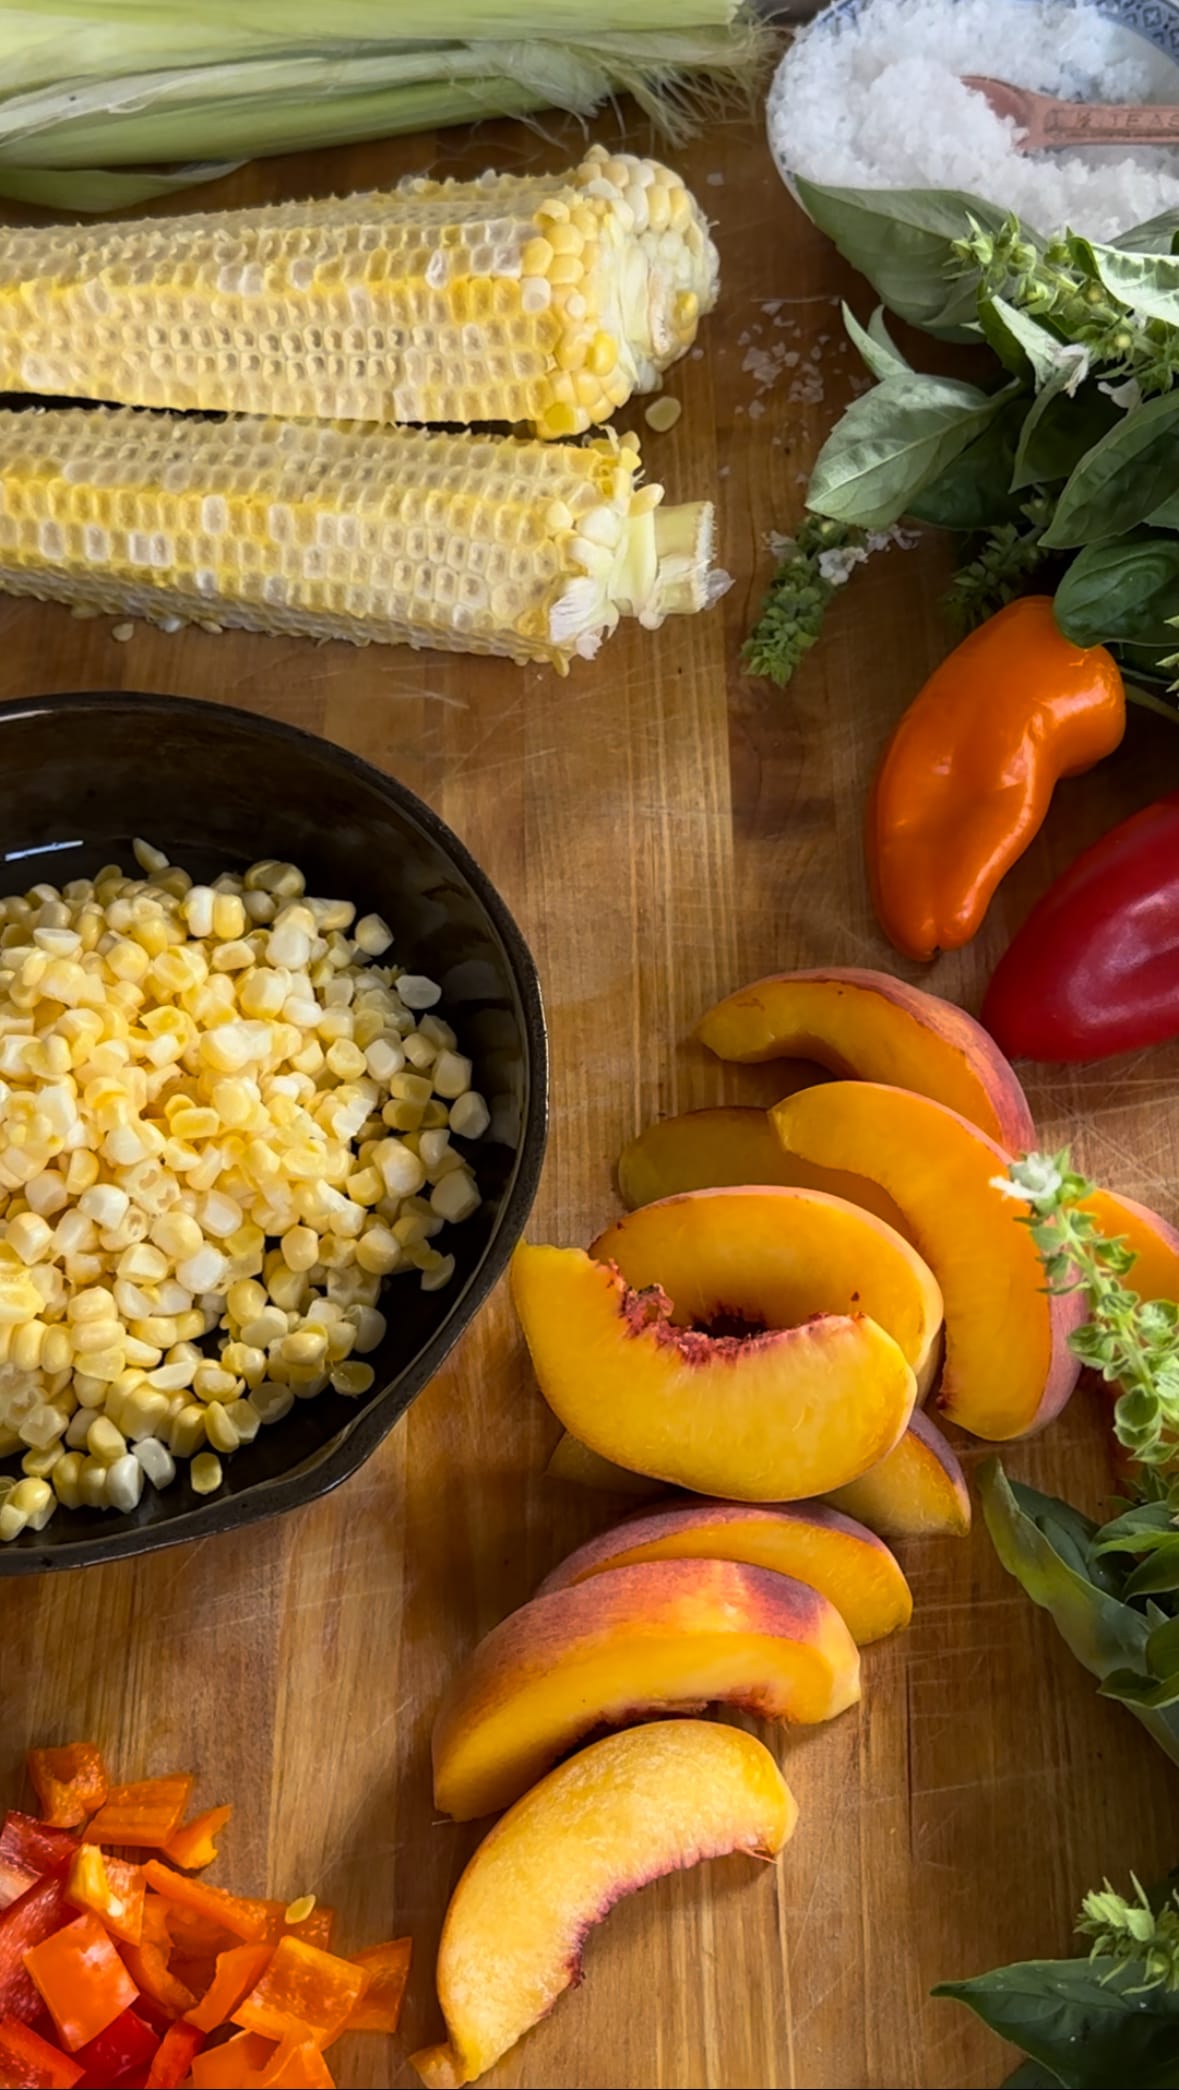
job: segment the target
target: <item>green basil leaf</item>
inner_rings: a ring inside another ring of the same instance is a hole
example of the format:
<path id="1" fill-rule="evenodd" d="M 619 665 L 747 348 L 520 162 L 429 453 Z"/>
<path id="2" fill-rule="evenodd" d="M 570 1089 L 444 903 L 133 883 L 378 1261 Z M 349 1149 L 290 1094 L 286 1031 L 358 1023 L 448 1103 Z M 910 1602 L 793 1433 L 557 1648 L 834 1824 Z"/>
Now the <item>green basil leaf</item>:
<path id="1" fill-rule="evenodd" d="M 1079 265 L 1095 278 L 1110 295 L 1131 310 L 1146 318 L 1159 319 L 1170 325 L 1179 324 L 1179 259 L 1166 252 L 1130 252 L 1119 246 L 1107 246 L 1071 234 L 1069 244 Z"/>
<path id="2" fill-rule="evenodd" d="M 1002 409 L 1008 393 L 988 395 L 972 385 L 957 380 L 907 373 L 890 376 L 852 403 L 820 451 L 807 491 L 807 505 L 812 512 L 869 528 L 887 527 L 909 511 L 915 498 L 950 464 Z"/>
<path id="3" fill-rule="evenodd" d="M 1179 1533 L 1153 1552 L 1135 1568 L 1125 1583 L 1124 1593 L 1127 1599 L 1150 1593 L 1164 1593 L 1179 1589 Z"/>
<path id="4" fill-rule="evenodd" d="M 1031 372 L 1037 389 L 1045 385 L 1062 366 L 1063 356 L 1066 375 L 1072 375 L 1072 364 L 1056 337 L 1028 315 L 997 295 L 985 294 L 979 295 L 977 307 L 979 326 L 985 338 L 1006 369 L 1022 377 Z"/>
<path id="5" fill-rule="evenodd" d="M 1160 1680 L 1132 1670 L 1117 1670 L 1110 1673 L 1099 1686 L 1099 1695 L 1121 1702 L 1132 1710 L 1162 1711 L 1179 1703 L 1179 1676 L 1174 1675 Z"/>
<path id="6" fill-rule="evenodd" d="M 1160 1989 L 1130 1994 L 1144 1971 L 1132 1963 L 1122 1966 L 1107 1958 L 1024 1962 L 965 1981 L 942 1983 L 932 1993 L 965 2003 L 999 2036 L 1014 2043 L 1069 2090 L 1108 2090 L 1108 2085 L 1149 2086 L 1149 2090 L 1172 2090 L 1179 2082 L 1179 1996 Z"/>
<path id="7" fill-rule="evenodd" d="M 1165 1680 L 1179 1672 L 1179 1619 L 1173 1617 L 1153 1626 L 1146 1644 L 1146 1658 L 1152 1674 L 1156 1679 Z"/>
<path id="8" fill-rule="evenodd" d="M 1022 393 L 1008 402 L 992 422 L 946 469 L 912 501 L 908 512 L 915 520 L 961 532 L 984 530 L 1022 519 L 1020 500 L 1010 492 L 1014 461 L 1027 406 L 1027 395 Z"/>
<path id="9" fill-rule="evenodd" d="M 864 275 L 890 310 L 919 327 L 948 338 L 970 339 L 976 318 L 977 276 L 971 273 L 956 279 L 951 275 L 953 242 L 969 234 L 971 220 L 989 231 L 999 230 L 1005 214 L 982 199 L 948 190 L 875 190 L 829 187 L 798 178 L 795 185 L 804 209 L 849 263 Z"/>
<path id="10" fill-rule="evenodd" d="M 912 367 L 895 347 L 887 333 L 883 318 L 883 307 L 877 306 L 867 330 L 861 325 L 845 301 L 842 306 L 842 315 L 847 332 L 867 368 L 876 379 L 882 380 L 890 376 L 910 373 Z"/>
<path id="11" fill-rule="evenodd" d="M 1012 483 L 1014 491 L 1036 484 L 1052 484 L 1066 480 L 1085 456 L 1110 430 L 1124 421 L 1126 415 L 1095 385 L 1085 385 L 1071 398 L 1066 391 L 1069 373 L 1063 366 L 1037 394 L 1028 411 L 1016 457 Z"/>
<path id="12" fill-rule="evenodd" d="M 1119 234 L 1112 244 L 1117 247 L 1134 252 L 1169 254 L 1175 251 L 1175 239 L 1179 234 L 1179 210 L 1170 209 Z"/>
<path id="13" fill-rule="evenodd" d="M 1124 417 L 1080 461 L 1064 486 L 1053 521 L 1042 541 L 1047 548 L 1065 549 L 1122 536 L 1151 514 L 1179 482 L 1179 390 L 1152 399 Z"/>
<path id="14" fill-rule="evenodd" d="M 1144 535 L 1109 544 L 1086 546 L 1071 563 L 1057 590 L 1054 602 L 1056 620 L 1065 636 L 1082 647 L 1118 640 L 1179 648 L 1179 636 L 1166 621 L 1179 610 L 1179 536 Z M 1178 1541 L 1179 1535 L 1168 1517 L 1169 1528 Z"/>
<path id="15" fill-rule="evenodd" d="M 1093 1547 L 1094 1553 L 1144 1551 L 1152 1549 L 1162 1537 L 1178 1534 L 1172 1509 L 1165 1502 L 1152 1502 L 1135 1505 L 1100 1528 Z"/>

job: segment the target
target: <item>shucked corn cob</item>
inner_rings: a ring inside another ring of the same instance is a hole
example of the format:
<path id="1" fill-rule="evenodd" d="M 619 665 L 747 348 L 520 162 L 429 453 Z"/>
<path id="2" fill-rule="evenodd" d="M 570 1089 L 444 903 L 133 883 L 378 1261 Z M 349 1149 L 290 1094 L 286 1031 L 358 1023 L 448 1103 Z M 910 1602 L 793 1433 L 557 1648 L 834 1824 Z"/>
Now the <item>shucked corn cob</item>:
<path id="1" fill-rule="evenodd" d="M 563 673 L 574 655 L 590 656 L 623 615 L 656 627 L 667 614 L 703 608 L 726 583 L 710 571 L 713 508 L 707 502 L 663 509 L 661 487 L 638 487 L 638 439 L 603 437 L 583 447 L 491 436 L 248 418 L 211 422 L 113 409 L 0 412 L 0 589 L 169 625 L 193 621 L 365 643 L 383 641 L 553 662 Z"/>
<path id="2" fill-rule="evenodd" d="M 547 439 L 573 435 L 607 418 L 635 392 L 655 389 L 662 371 L 688 348 L 717 288 L 717 256 L 702 215 L 680 178 L 654 161 L 607 153 L 599 145 L 574 170 L 554 176 L 485 176 L 474 183 L 413 181 L 391 192 L 241 211 L 80 227 L 6 230 L 0 237 L 0 389 L 149 406 L 403 423 L 525 422 Z"/>

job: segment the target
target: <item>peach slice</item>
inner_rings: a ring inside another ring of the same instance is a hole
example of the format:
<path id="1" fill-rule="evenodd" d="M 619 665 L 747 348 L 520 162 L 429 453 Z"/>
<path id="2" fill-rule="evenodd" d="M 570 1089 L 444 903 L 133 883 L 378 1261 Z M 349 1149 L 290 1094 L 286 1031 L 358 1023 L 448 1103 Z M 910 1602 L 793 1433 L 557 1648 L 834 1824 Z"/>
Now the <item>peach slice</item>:
<path id="1" fill-rule="evenodd" d="M 510 1266 L 513 1297 L 541 1391 L 565 1427 L 598 1454 L 630 1469 L 706 1494 L 760 1502 L 811 1498 L 858 1476 L 890 1451 L 907 1425 L 916 1395 L 915 1376 L 895 1341 L 867 1315 L 825 1315 L 797 1327 L 746 1336 L 715 1336 L 673 1325 L 670 1300 L 658 1288 L 635 1293 L 616 1269 L 574 1249 L 521 1245 Z"/>
<path id="2" fill-rule="evenodd" d="M 636 1474 L 597 1454 L 567 1432 L 563 1432 L 546 1465 L 546 1474 L 551 1478 L 600 1491 L 610 1491 L 649 1498 L 663 1492 L 663 1484 L 646 1475 Z"/>
<path id="3" fill-rule="evenodd" d="M 647 1205 L 614 1223 L 590 1247 L 594 1259 L 614 1264 L 635 1291 L 658 1285 L 672 1298 L 674 1323 L 687 1326 L 734 1322 L 775 1330 L 795 1326 L 813 1316 L 867 1314 L 891 1335 L 916 1373 L 919 1400 L 927 1394 L 939 1367 L 943 1310 L 940 1291 L 927 1265 L 898 1233 L 868 1212 L 840 1198 L 800 1187 L 748 1186 L 698 1190 Z"/>
<path id="4" fill-rule="evenodd" d="M 846 1166 L 852 1157 L 890 1192 L 905 1214 L 911 1237 L 939 1281 L 945 1304 L 945 1363 L 937 1403 L 951 1419 L 980 1436 L 1001 1441 L 1042 1426 L 1059 1412 L 1074 1388 L 1080 1367 L 1066 1340 L 1085 1312 L 1080 1296 L 1048 1297 L 1035 1246 L 1014 1205 L 994 1183 L 1007 1172 L 1008 1156 L 973 1124 L 941 1103 L 899 1088 L 864 1081 L 822 1084 L 785 1099 L 770 1113 L 785 1146 L 825 1165 Z"/>
<path id="5" fill-rule="evenodd" d="M 864 1176 L 816 1168 L 795 1156 L 786 1156 L 766 1111 L 759 1108 L 736 1106 L 701 1109 L 651 1123 L 626 1146 L 616 1166 L 620 1193 L 628 1208 L 640 1207 L 672 1195 L 714 1187 L 755 1184 L 774 1184 L 822 1190 L 871 1211 L 899 1231 L 902 1218 L 892 1200 Z"/>
<path id="6" fill-rule="evenodd" d="M 715 1558 L 736 1561 L 788 1575 L 816 1590 L 833 1603 L 859 1646 L 877 1640 L 907 1625 L 912 1614 L 912 1595 L 897 1560 L 877 1536 L 838 1511 L 815 1504 L 758 1506 L 692 1500 L 634 1516 L 575 1550 L 544 1580 L 538 1595 L 577 1584 L 614 1567 L 667 1558 Z"/>
<path id="7" fill-rule="evenodd" d="M 1144 1301 L 1179 1301 L 1179 1233 L 1156 1212 L 1126 1197 L 1099 1188 L 1085 1206 L 1103 1235 L 1123 1239 L 1136 1258 L 1123 1283 Z"/>
<path id="8" fill-rule="evenodd" d="M 695 1035 L 720 1058 L 747 1063 L 787 1057 L 813 1061 L 839 1076 L 865 1079 L 913 1090 L 957 1111 L 1002 1146 L 1020 1153 L 1035 1146 L 1035 1130 L 1027 1100 L 1012 1067 L 986 1031 L 955 1005 L 883 973 L 855 968 L 829 968 L 765 978 L 721 1001 L 701 1019 Z"/>
<path id="9" fill-rule="evenodd" d="M 433 1732 L 434 1796 L 438 1810 L 464 1821 L 507 1807 L 556 1761 L 597 1727 L 629 1725 L 645 1717 L 722 1702 L 771 1718 L 811 1724 L 832 1718 L 859 1699 L 859 1660 L 854 1641 L 835 1607 L 818 1592 L 782 1575 L 719 1559 L 674 1559 L 614 1568 L 586 1582 L 532 1599 L 480 1641 L 446 1692 Z"/>
<path id="10" fill-rule="evenodd" d="M 790 1837 L 798 1815 L 795 1802 L 767 1748 L 742 1730 L 697 1720 L 674 1720 L 645 1726 L 602 1739 L 550 1773 L 489 1831 L 459 1880 L 446 1914 L 437 1961 L 437 1987 L 449 2037 L 446 2043 L 414 2053 L 411 2062 L 431 2090 L 457 2090 L 486 2071 L 580 1979 L 581 1954 L 587 1932 L 618 1900 L 660 1877 L 710 1858 L 737 1853 L 773 1859 Z"/>
<path id="11" fill-rule="evenodd" d="M 888 1539 L 933 1536 L 965 1536 L 971 1527 L 971 1504 L 965 1476 L 952 1447 L 927 1416 L 917 1411 L 900 1443 L 874 1468 L 854 1482 L 829 1494 L 828 1501 Z"/>

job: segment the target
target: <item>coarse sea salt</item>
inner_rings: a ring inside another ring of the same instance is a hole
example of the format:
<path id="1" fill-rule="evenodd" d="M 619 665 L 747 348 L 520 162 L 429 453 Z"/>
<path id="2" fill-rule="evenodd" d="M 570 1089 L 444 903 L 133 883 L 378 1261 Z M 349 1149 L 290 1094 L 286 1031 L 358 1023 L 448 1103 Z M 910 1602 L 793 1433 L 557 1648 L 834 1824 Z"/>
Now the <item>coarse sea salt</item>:
<path id="1" fill-rule="evenodd" d="M 1103 148 L 1022 156 L 1017 150 L 1018 128 L 960 82 L 959 74 L 988 75 L 1067 99 L 1116 102 L 1179 100 L 1174 71 L 1155 51 L 1082 0 L 868 0 L 853 20 L 820 20 L 799 35 L 779 68 L 769 99 L 769 124 L 781 165 L 825 185 L 870 188 L 942 188 L 966 191 L 1013 211 L 1043 234 L 1065 226 L 1103 240 L 1179 204 L 1179 153 L 1157 148 Z"/>

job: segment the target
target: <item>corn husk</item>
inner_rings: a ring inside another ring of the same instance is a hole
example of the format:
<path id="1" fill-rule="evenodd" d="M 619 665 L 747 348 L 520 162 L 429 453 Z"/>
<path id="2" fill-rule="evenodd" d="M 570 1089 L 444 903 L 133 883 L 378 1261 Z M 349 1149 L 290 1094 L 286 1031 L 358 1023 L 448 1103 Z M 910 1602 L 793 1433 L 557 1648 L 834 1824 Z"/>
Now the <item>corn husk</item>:
<path id="1" fill-rule="evenodd" d="M 419 0 L 334 0 L 327 10 L 290 0 L 214 0 L 185 17 L 172 0 L 51 0 L 36 8 L 0 0 L 0 193 L 65 209 L 102 211 L 167 193 L 253 157 L 381 137 L 555 107 L 584 116 L 621 93 L 632 93 L 669 138 L 677 140 L 757 78 L 768 47 L 767 31 L 736 0 L 600 0 L 592 12 L 579 0 L 547 0 L 530 8 L 495 0 L 464 0 L 446 13 L 454 35 L 437 40 L 438 9 Z M 55 70 L 69 52 L 69 78 Z"/>

